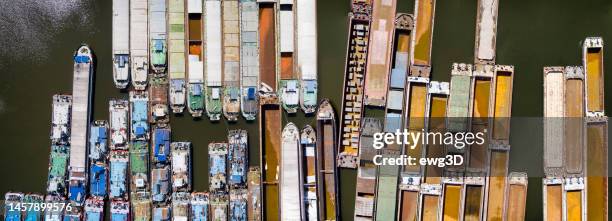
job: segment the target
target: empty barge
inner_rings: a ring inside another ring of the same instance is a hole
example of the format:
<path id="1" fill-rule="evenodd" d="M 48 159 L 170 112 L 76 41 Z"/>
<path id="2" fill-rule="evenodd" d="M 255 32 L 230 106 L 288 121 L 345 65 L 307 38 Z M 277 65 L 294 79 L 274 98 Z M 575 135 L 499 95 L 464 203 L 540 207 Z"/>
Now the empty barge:
<path id="1" fill-rule="evenodd" d="M 337 148 L 336 137 L 337 133 L 335 115 L 333 108 L 327 99 L 321 101 L 317 114 L 317 126 L 316 130 L 317 144 L 316 156 L 317 162 L 317 188 L 318 210 L 320 215 L 320 219 L 331 220 L 338 220 L 340 215 L 339 200 L 337 197 L 340 195 L 338 185 L 338 175 L 336 169 L 336 146 Z"/>
<path id="2" fill-rule="evenodd" d="M 280 163 L 281 163 L 281 134 L 281 122 L 282 111 L 276 94 L 263 82 L 260 88 L 260 110 L 259 114 L 260 142 L 260 168 L 262 168 L 262 201 L 263 210 L 262 212 L 263 220 L 280 220 L 280 206 L 279 177 L 281 173 Z"/>
<path id="3" fill-rule="evenodd" d="M 475 64 L 488 64 L 492 65 L 495 64 L 496 52 L 497 16 L 498 18 L 498 0 L 479 0 L 478 3 L 476 27 L 475 52 Z"/>
<path id="4" fill-rule="evenodd" d="M 411 45 L 412 43 L 410 74 L 412 76 L 429 77 L 431 70 L 431 59 L 435 14 L 435 0 L 415 0 L 415 15 L 416 19 L 415 24 L 415 32 L 411 37 Z"/>

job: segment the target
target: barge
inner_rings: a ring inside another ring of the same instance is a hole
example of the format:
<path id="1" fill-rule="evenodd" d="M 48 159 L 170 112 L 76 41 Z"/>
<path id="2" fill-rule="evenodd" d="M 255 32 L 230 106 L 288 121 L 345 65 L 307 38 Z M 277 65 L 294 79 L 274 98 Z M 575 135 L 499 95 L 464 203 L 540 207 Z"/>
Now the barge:
<path id="1" fill-rule="evenodd" d="M 223 114 L 227 120 L 233 122 L 237 121 L 240 114 L 240 49 L 240 18 L 238 0 L 225 0 L 222 5 L 223 11 L 222 15 L 223 23 L 223 95 Z"/>
<path id="2" fill-rule="evenodd" d="M 372 19 L 371 26 L 372 38 L 368 50 L 368 54 L 364 87 L 364 105 L 376 107 L 384 107 L 387 102 L 387 94 L 389 75 L 392 60 L 391 60 L 393 45 L 395 23 L 395 19 L 396 5 L 396 0 L 372 0 Z"/>
<path id="3" fill-rule="evenodd" d="M 281 210 L 280 212 L 281 220 L 300 220 L 300 207 L 301 203 L 300 198 L 299 172 L 295 172 L 300 170 L 297 158 L 299 159 L 298 155 L 300 135 L 298 129 L 293 123 L 289 122 L 284 128 L 282 132 L 281 145 L 280 176 L 280 206 Z"/>
<path id="4" fill-rule="evenodd" d="M 130 190 L 132 194 L 143 191 L 149 191 L 149 143 L 146 141 L 135 141 L 131 143 L 129 152 L 130 158 L 129 162 L 130 172 Z"/>
<path id="5" fill-rule="evenodd" d="M 583 46 L 583 64 L 585 69 L 586 87 L 586 104 L 587 106 L 586 111 L 596 113 L 599 115 L 604 115 L 604 64 L 603 66 L 604 56 L 603 50 L 604 42 L 601 37 L 590 37 L 585 39 Z"/>
<path id="6" fill-rule="evenodd" d="M 317 162 L 317 191 L 318 207 L 320 218 L 327 220 L 338 220 L 340 213 L 338 196 L 340 195 L 338 185 L 338 175 L 336 169 L 336 149 L 337 145 L 336 140 L 336 136 L 337 130 L 336 125 L 335 114 L 333 108 L 327 99 L 323 99 L 320 104 L 317 113 L 317 126 L 316 130 L 317 144 L 316 156 Z"/>
<path id="7" fill-rule="evenodd" d="M 346 168 L 357 168 L 359 148 L 358 150 L 360 124 L 362 115 L 364 79 L 366 72 L 366 63 L 368 55 L 371 15 L 372 7 L 368 1 L 353 0 L 351 4 L 352 9 L 349 15 L 349 36 L 347 42 L 347 52 L 344 77 L 344 96 L 342 102 L 342 108 L 340 112 L 340 126 L 341 130 L 338 139 L 338 166 Z"/>
<path id="8" fill-rule="evenodd" d="M 192 177 L 191 148 L 192 150 L 191 142 L 171 142 L 172 168 L 172 188 L 173 192 L 190 192 L 192 185 Z"/>
<path id="9" fill-rule="evenodd" d="M 172 219 L 172 215 L 171 217 L 172 212 L 171 207 L 172 206 L 165 204 L 161 205 L 154 205 L 153 207 L 152 216 L 152 220 L 155 221 L 171 221 Z"/>
<path id="10" fill-rule="evenodd" d="M 110 209 L 111 221 L 129 221 L 130 219 L 130 205 L 128 201 L 114 200 L 110 202 Z"/>
<path id="11" fill-rule="evenodd" d="M 299 108 L 299 82 L 297 74 L 298 74 L 294 66 L 295 62 L 294 37 L 295 32 L 294 21 L 294 7 L 293 0 L 284 0 L 279 2 L 278 9 L 278 27 L 277 31 L 279 35 L 277 41 L 279 47 L 278 51 L 280 52 L 280 66 L 278 86 L 278 92 L 281 102 L 283 108 L 287 113 L 292 114 L 296 113 Z"/>
<path id="12" fill-rule="evenodd" d="M 259 106 L 257 96 L 259 77 L 259 52 L 258 31 L 259 27 L 258 22 L 259 17 L 258 4 L 255 0 L 240 0 L 240 51 L 240 55 L 242 62 L 240 62 L 240 91 L 241 101 L 240 103 L 242 116 L 248 121 L 254 121 L 257 115 Z"/>
<path id="13" fill-rule="evenodd" d="M 525 220 L 526 203 L 527 199 L 527 194 L 528 178 L 526 173 L 520 172 L 511 172 L 508 176 L 508 198 L 506 210 L 506 220 L 511 221 L 520 221 Z"/>
<path id="14" fill-rule="evenodd" d="M 33 209 L 28 209 L 23 215 L 24 217 L 24 221 L 38 221 L 43 219 L 43 213 L 44 211 Z M 44 199 L 43 195 L 35 193 L 29 193 L 25 195 L 23 199 L 23 203 L 30 203 L 34 205 L 37 204 L 41 205 L 40 204 L 44 203 Z"/>
<path id="15" fill-rule="evenodd" d="M 230 186 L 237 187 L 246 187 L 247 183 L 248 161 L 248 138 L 246 130 L 230 130 L 228 134 L 228 142 L 229 152 L 228 156 L 229 166 L 229 177 L 228 181 Z"/>
<path id="16" fill-rule="evenodd" d="M 247 176 L 247 187 L 248 185 L 247 193 L 248 197 L 247 201 L 248 202 L 247 212 L 247 216 L 249 221 L 262 221 L 262 203 L 261 180 L 261 171 L 259 167 L 250 167 Z"/>
<path id="17" fill-rule="evenodd" d="M 373 137 L 374 133 L 382 132 L 383 128 L 382 121 L 379 119 L 367 117 L 363 119 L 363 127 L 359 138 L 360 152 L 359 154 L 360 158 L 359 164 L 357 170 L 355 204 L 355 211 L 354 216 L 356 220 L 374 220 L 377 213 L 374 208 L 377 201 L 382 201 L 382 198 L 376 198 L 377 189 L 377 167 L 372 160 L 378 152 L 377 150 L 373 148 Z M 396 179 L 392 187 L 387 187 L 388 193 L 394 196 L 386 199 L 389 201 L 396 202 L 396 192 L 397 178 Z M 385 182 L 382 176 L 378 176 L 380 180 L 380 185 L 384 186 L 389 180 Z M 395 215 L 393 213 L 385 215 L 391 215 L 391 217 L 386 217 L 392 220 Z M 390 151 L 396 151 L 399 155 L 399 150 L 395 149 L 391 149 Z M 391 209 L 395 210 L 395 205 Z M 383 168 L 380 168 L 382 173 Z M 388 146 L 387 148 L 392 148 Z M 397 177 L 397 175 L 392 177 Z"/>
<path id="18" fill-rule="evenodd" d="M 16 208 L 20 208 L 20 205 L 24 197 L 24 193 L 9 192 L 5 194 L 4 200 L 4 204 L 6 205 L 4 209 L 4 220 L 7 221 L 21 221 L 22 219 L 22 213 L 21 209 L 13 209 Z"/>
<path id="19" fill-rule="evenodd" d="M 495 99 L 494 83 L 496 70 L 494 65 L 485 65 L 477 64 L 473 66 L 473 69 L 470 92 L 472 94 L 470 100 L 471 114 L 469 114 L 471 118 L 470 131 L 474 133 L 489 131 L 491 130 L 489 121 L 493 115 L 492 103 Z M 487 146 L 490 144 L 487 138 L 484 143 L 480 145 L 476 143 L 466 148 L 467 152 L 467 168 L 472 172 L 486 172 L 487 158 Z"/>
<path id="20" fill-rule="evenodd" d="M 153 132 L 153 142 L 152 140 L 153 146 L 152 165 L 159 166 L 164 166 L 169 164 L 170 158 L 170 143 L 171 131 L 170 127 L 156 127 Z"/>
<path id="21" fill-rule="evenodd" d="M 129 195 L 128 194 L 128 172 L 129 152 L 122 150 L 113 150 L 110 154 L 110 164 L 109 195 L 110 199 L 115 200 L 127 200 Z"/>
<path id="22" fill-rule="evenodd" d="M 209 152 L 209 170 L 210 168 L 209 177 L 209 191 L 212 193 L 223 192 L 227 192 L 228 189 L 227 184 L 227 165 L 228 143 L 210 143 L 208 148 Z"/>
<path id="23" fill-rule="evenodd" d="M 190 212 L 191 220 L 194 221 L 207 221 L 209 216 L 209 202 L 208 193 L 202 192 L 193 192 L 192 194 L 191 192 Z"/>
<path id="24" fill-rule="evenodd" d="M 185 47 L 186 43 L 185 36 L 185 0 L 168 0 L 168 56 L 169 94 L 169 103 L 173 113 L 178 114 L 183 113 L 186 103 L 185 79 L 186 65 Z"/>
<path id="25" fill-rule="evenodd" d="M 280 199 L 279 184 L 281 153 L 281 127 L 282 111 L 276 95 L 271 88 L 262 82 L 260 89 L 260 103 L 259 120 L 260 138 L 259 142 L 260 150 L 260 168 L 262 168 L 262 176 L 261 180 L 262 186 L 262 212 L 263 220 L 280 220 Z"/>
<path id="26" fill-rule="evenodd" d="M 211 121 L 219 121 L 222 113 L 222 100 L 223 58 L 222 43 L 223 39 L 222 28 L 222 17 L 221 0 L 212 0 L 210 1 L 205 1 L 204 11 L 205 23 L 204 39 L 206 42 L 204 50 L 206 55 L 205 60 L 205 86 L 204 93 L 206 113 Z"/>
<path id="27" fill-rule="evenodd" d="M 204 64 L 203 60 L 204 56 L 203 45 L 203 26 L 202 17 L 203 8 L 202 1 L 188 1 L 187 4 L 188 16 L 187 14 L 188 24 L 187 26 L 188 30 L 188 52 L 187 56 L 188 78 L 187 90 L 188 90 L 187 100 L 188 104 L 188 109 L 192 117 L 201 117 L 204 110 L 204 96 L 203 92 L 204 84 Z"/>
<path id="28" fill-rule="evenodd" d="M 169 123 L 170 117 L 169 110 L 168 97 L 169 89 L 168 82 L 166 77 L 151 77 L 149 84 L 150 84 L 148 95 L 150 96 L 149 109 L 148 119 L 149 123 L 164 126 Z"/>
<path id="29" fill-rule="evenodd" d="M 50 137 L 52 145 L 68 145 L 70 136 L 70 124 L 72 108 L 72 95 L 65 95 L 57 94 L 53 96 L 52 107 L 52 116 Z"/>
<path id="30" fill-rule="evenodd" d="M 167 204 L 171 198 L 172 187 L 171 186 L 171 169 L 169 165 L 159 166 L 151 169 L 151 197 L 152 201 L 155 206 L 162 206 Z"/>
<path id="31" fill-rule="evenodd" d="M 564 154 L 565 172 L 568 174 L 583 176 L 584 172 L 583 168 L 584 162 L 584 156 L 585 150 L 584 146 L 585 140 L 585 130 L 586 130 L 583 118 L 586 116 L 585 111 L 585 92 L 584 69 L 580 66 L 565 66 L 565 75 L 564 86 L 565 90 L 564 103 L 565 107 L 564 108 L 564 137 L 565 141 Z"/>
<path id="32" fill-rule="evenodd" d="M 61 145 L 52 145 L 50 153 L 49 162 L 48 177 L 46 190 L 48 195 L 55 195 L 65 197 L 67 193 L 67 185 L 66 181 L 68 177 L 67 176 L 69 156 L 69 151 L 70 147 Z"/>
<path id="33" fill-rule="evenodd" d="M 165 76 L 167 65 L 167 19 L 166 15 L 167 9 L 166 0 L 148 0 L 149 8 L 149 22 L 148 26 L 149 30 L 149 45 L 150 63 L 153 74 L 157 77 L 161 77 Z"/>
<path id="34" fill-rule="evenodd" d="M 135 90 L 139 90 L 141 91 L 146 89 L 148 81 L 149 67 L 149 33 L 148 26 L 149 22 L 148 11 L 148 0 L 130 0 L 129 31 L 130 43 L 129 41 L 131 64 L 131 77 L 132 85 Z"/>
<path id="35" fill-rule="evenodd" d="M 463 173 L 450 170 L 446 170 L 442 179 L 442 194 L 441 198 L 443 203 L 441 204 L 442 210 L 441 214 L 442 220 L 461 220 L 462 209 L 463 201 L 461 195 L 462 191 L 462 187 L 464 183 Z"/>
<path id="36" fill-rule="evenodd" d="M 316 132 L 310 125 L 306 125 L 300 135 L 299 163 L 300 173 L 300 200 L 301 220 L 305 220 L 314 221 L 318 220 L 319 215 L 318 213 L 317 190 L 317 172 L 316 149 Z"/>
<path id="37" fill-rule="evenodd" d="M 263 83 L 274 93 L 278 93 L 278 65 L 277 61 L 278 59 L 277 32 L 277 13 L 278 7 L 275 1 L 257 1 L 259 12 L 258 38 L 259 70 L 260 76 L 259 83 Z M 259 90 L 263 90 L 261 86 Z"/>
<path id="38" fill-rule="evenodd" d="M 174 192 L 172 195 L 172 220 L 180 221 L 184 220 L 185 221 L 189 220 L 190 206 L 191 196 L 189 192 Z"/>
<path id="39" fill-rule="evenodd" d="M 435 6 L 436 0 L 416 0 L 414 9 L 415 13 L 415 32 L 411 37 L 411 43 L 413 46 L 411 49 L 411 57 L 410 76 L 423 77 L 429 78 L 431 71 L 431 59 L 433 36 L 434 28 Z"/>
<path id="40" fill-rule="evenodd" d="M 103 200 L 108 195 L 107 186 L 109 172 L 108 174 L 109 169 L 107 162 L 93 162 L 90 166 L 89 173 L 90 171 L 89 178 L 89 196 L 102 198 Z"/>
<path id="41" fill-rule="evenodd" d="M 89 146 L 89 157 L 91 163 L 101 163 L 106 164 L 107 162 L 109 149 L 108 148 L 108 122 L 104 120 L 98 120 L 93 122 L 90 129 Z"/>
<path id="42" fill-rule="evenodd" d="M 563 159 L 564 153 L 563 149 L 564 145 L 564 128 L 563 119 L 565 108 L 564 104 L 565 90 L 565 67 L 544 67 L 544 132 L 544 141 L 543 162 L 545 177 L 543 180 L 543 198 L 544 220 L 561 220 L 563 216 L 563 193 L 563 186 L 564 164 Z"/>
<path id="43" fill-rule="evenodd" d="M 229 195 L 229 219 L 235 221 L 247 221 L 247 211 L 248 203 L 247 201 L 248 197 L 246 188 L 236 188 L 230 190 Z"/>
<path id="44" fill-rule="evenodd" d="M 130 0 L 113 0 L 112 37 L 113 69 L 113 80 L 116 88 L 121 89 L 126 89 L 129 83 L 130 79 L 129 75 L 130 71 L 130 46 L 129 48 L 130 40 Z"/>
<path id="45" fill-rule="evenodd" d="M 95 198 L 88 198 L 85 202 L 85 207 L 84 209 L 85 213 L 84 220 L 87 221 L 103 221 L 104 219 L 104 201 L 103 199 Z"/>
<path id="46" fill-rule="evenodd" d="M 130 140 L 149 141 L 149 133 L 148 114 L 151 109 L 149 109 L 149 94 L 145 91 L 131 91 L 130 94 Z"/>
<path id="47" fill-rule="evenodd" d="M 138 192 L 140 193 L 132 194 L 131 199 L 131 204 L 130 208 L 131 213 L 131 217 L 135 221 L 148 221 L 152 219 L 152 205 L 151 196 L 149 192 Z"/>
<path id="48" fill-rule="evenodd" d="M 474 64 L 487 64 L 491 65 L 495 64 L 496 52 L 497 19 L 498 15 L 498 7 L 499 3 L 498 0 L 479 0 L 478 2 L 475 41 L 475 57 Z"/>
<path id="49" fill-rule="evenodd" d="M 128 149 L 128 116 L 129 108 L 127 100 L 119 99 L 111 99 L 109 102 L 109 119 L 110 133 L 110 146 L 109 144 L 111 150 L 123 150 Z"/>
<path id="50" fill-rule="evenodd" d="M 296 57 L 297 73 L 300 77 L 300 105 L 303 112 L 308 115 L 315 113 L 318 104 L 317 95 L 318 91 L 317 72 L 318 65 L 317 58 L 317 24 L 316 1 L 302 0 L 296 0 L 296 4 L 295 8 L 296 14 L 296 45 L 297 55 Z"/>
<path id="51" fill-rule="evenodd" d="M 229 219 L 228 212 L 228 197 L 227 193 L 218 193 L 214 194 L 211 194 L 210 199 L 210 219 L 213 220 L 227 220 Z"/>

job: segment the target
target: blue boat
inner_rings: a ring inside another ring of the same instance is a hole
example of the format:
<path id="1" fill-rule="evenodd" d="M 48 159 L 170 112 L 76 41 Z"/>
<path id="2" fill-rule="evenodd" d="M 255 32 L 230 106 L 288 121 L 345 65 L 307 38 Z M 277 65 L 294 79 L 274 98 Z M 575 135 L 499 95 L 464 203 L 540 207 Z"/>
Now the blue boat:
<path id="1" fill-rule="evenodd" d="M 247 166 L 248 166 L 247 155 L 248 157 L 247 148 L 248 139 L 246 130 L 230 130 L 228 135 L 229 151 L 228 159 L 229 163 L 229 171 L 230 175 L 229 178 L 229 183 L 231 186 L 246 187 L 246 177 L 248 169 Z"/>
<path id="2" fill-rule="evenodd" d="M 111 202 L 111 221 L 128 221 L 130 217 L 129 215 L 130 209 L 130 207 L 129 202 L 125 201 L 117 200 L 115 200 Z"/>
<path id="3" fill-rule="evenodd" d="M 151 182 L 152 201 L 155 203 L 164 203 L 168 200 L 171 193 L 171 171 L 170 166 L 164 166 L 166 167 L 152 169 L 151 174 L 152 184 Z"/>
<path id="4" fill-rule="evenodd" d="M 4 220 L 7 221 L 21 221 L 22 216 L 21 215 L 21 210 L 20 206 L 19 206 L 24 197 L 24 193 L 19 193 L 9 192 L 5 194 L 5 205 Z"/>
<path id="5" fill-rule="evenodd" d="M 193 194 L 192 192 L 191 207 L 191 221 L 208 221 L 208 216 L 209 204 L 208 193 L 200 192 L 194 192 Z"/>
<path id="6" fill-rule="evenodd" d="M 209 192 L 223 192 L 227 191 L 227 163 L 228 143 L 210 143 L 208 147 L 209 153 Z"/>
<path id="7" fill-rule="evenodd" d="M 108 125 L 107 121 L 101 120 L 94 122 L 90 129 L 89 146 L 90 150 L 89 151 L 89 157 L 92 163 L 97 162 L 106 163 L 108 154 L 108 135 L 107 137 L 108 131 Z"/>
<path id="8" fill-rule="evenodd" d="M 90 198 L 86 200 L 85 205 L 85 221 L 103 221 L 104 219 L 104 200 L 100 198 L 97 198 L 93 197 L 95 198 Z"/>
<path id="9" fill-rule="evenodd" d="M 155 206 L 153 209 L 153 214 L 152 221 L 171 221 L 171 207 L 168 205 L 163 205 L 159 206 Z"/>
<path id="10" fill-rule="evenodd" d="M 153 137 L 154 141 L 153 152 L 154 152 L 153 157 L 153 163 L 161 165 L 165 165 L 169 164 L 170 152 L 170 133 L 171 131 L 169 127 L 162 128 L 160 127 L 155 128 Z"/>
<path id="11" fill-rule="evenodd" d="M 130 91 L 130 96 L 131 114 L 130 119 L 131 117 L 131 140 L 149 140 L 148 110 L 148 106 L 149 98 L 147 91 Z"/>
<path id="12" fill-rule="evenodd" d="M 247 195 L 247 189 L 245 188 L 236 188 L 238 189 L 234 189 L 230 190 L 230 220 L 233 221 L 247 221 L 247 200 L 248 196 Z"/>
<path id="13" fill-rule="evenodd" d="M 127 177 L 128 165 L 128 159 L 129 155 L 128 151 L 120 150 L 111 151 L 110 162 L 110 199 L 128 199 L 128 194 L 127 192 L 128 188 Z"/>
<path id="14" fill-rule="evenodd" d="M 87 186 L 86 188 L 87 181 L 85 177 L 86 176 L 73 176 L 75 177 L 71 177 L 69 181 L 68 198 L 70 202 L 77 206 L 81 206 L 84 204 L 86 196 L 86 192 Z"/>
<path id="15" fill-rule="evenodd" d="M 90 187 L 89 192 L 90 196 L 100 197 L 102 198 L 106 198 L 107 194 L 108 167 L 104 164 L 98 163 L 96 164 L 92 164 L 90 170 L 90 181 L 89 185 Z"/>
<path id="16" fill-rule="evenodd" d="M 31 208 L 25 212 L 24 216 L 24 221 L 38 221 L 42 220 L 42 210 L 33 208 Z M 44 200 L 42 195 L 38 194 L 26 194 L 23 200 L 24 203 L 40 204 L 44 203 Z"/>

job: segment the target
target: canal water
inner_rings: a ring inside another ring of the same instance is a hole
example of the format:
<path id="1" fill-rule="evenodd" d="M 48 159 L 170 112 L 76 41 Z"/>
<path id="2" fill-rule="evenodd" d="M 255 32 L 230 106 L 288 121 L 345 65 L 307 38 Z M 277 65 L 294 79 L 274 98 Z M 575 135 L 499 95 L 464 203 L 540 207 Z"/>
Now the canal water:
<path id="1" fill-rule="evenodd" d="M 72 80 L 72 52 L 83 42 L 90 44 L 97 56 L 97 64 L 95 84 L 94 119 L 108 119 L 108 99 L 113 98 L 127 98 L 127 92 L 116 90 L 112 82 L 111 45 L 111 1 L 51 0 L 21 0 L 17 1 L 0 1 L 0 99 L 0 139 L 2 143 L 0 158 L 0 194 L 10 191 L 43 192 L 45 187 L 48 163 L 51 110 L 51 96 L 56 93 L 70 93 Z M 581 41 L 587 36 L 601 36 L 608 42 L 612 42 L 612 2 L 607 0 L 567 1 L 541 0 L 500 0 L 499 9 L 497 48 L 497 63 L 515 66 L 512 116 L 529 117 L 542 116 L 543 98 L 542 67 L 550 65 L 581 65 Z M 436 6 L 432 56 L 433 80 L 449 81 L 451 62 L 473 62 L 474 50 L 476 0 L 438 0 Z M 346 51 L 348 0 L 318 0 L 319 98 L 329 98 L 337 111 L 340 107 L 344 66 Z M 211 123 L 207 120 L 193 120 L 188 114 L 181 116 L 173 116 L 171 120 L 172 139 L 176 141 L 188 140 L 194 143 L 194 190 L 203 191 L 208 188 L 208 172 L 207 143 L 214 141 L 225 141 L 229 129 L 247 129 L 249 133 L 249 165 L 259 165 L 257 122 L 249 123 L 242 120 L 234 125 L 226 122 Z M 353 213 L 355 171 L 341 170 L 341 215 L 349 221 Z M 530 178 L 526 220 L 539 220 L 542 215 L 540 178 Z M 525 156 L 534 148 L 527 143 L 513 140 L 510 167 L 510 171 L 522 169 L 513 167 L 513 163 Z M 315 125 L 315 118 L 283 115 L 283 122 L 291 121 L 302 127 L 306 124 Z M 400 0 L 398 4 L 398 12 L 413 13 L 414 0 Z M 606 77 L 606 105 L 612 104 L 610 89 L 612 77 Z M 611 53 L 605 53 L 605 61 L 611 61 Z M 606 73 L 612 73 L 612 65 L 606 65 Z"/>

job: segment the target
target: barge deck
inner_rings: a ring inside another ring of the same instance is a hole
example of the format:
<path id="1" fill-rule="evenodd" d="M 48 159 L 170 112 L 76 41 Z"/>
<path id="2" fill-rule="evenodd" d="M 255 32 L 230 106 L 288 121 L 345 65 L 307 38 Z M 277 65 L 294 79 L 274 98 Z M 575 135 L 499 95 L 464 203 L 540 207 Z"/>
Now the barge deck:
<path id="1" fill-rule="evenodd" d="M 240 115 L 240 62 L 240 18 L 238 0 L 225 0 L 222 5 L 223 9 L 222 17 L 223 21 L 223 88 L 223 114 L 227 120 L 233 122 L 237 121 Z"/>
<path id="2" fill-rule="evenodd" d="M 130 140 L 134 140 L 149 141 L 149 133 L 148 114 L 150 110 L 148 106 L 149 102 L 149 94 L 145 91 L 131 91 L 130 94 Z"/>
<path id="3" fill-rule="evenodd" d="M 167 77 L 151 77 L 150 81 L 149 94 L 150 98 L 149 107 L 149 123 L 163 126 L 169 123 L 170 118 L 170 114 L 168 100 L 169 87 Z"/>
<path id="4" fill-rule="evenodd" d="M 202 13 L 203 9 L 202 1 L 188 1 L 187 8 L 188 16 L 187 14 L 188 23 L 187 27 L 188 37 L 188 55 L 187 53 L 188 81 L 187 88 L 188 92 L 187 99 L 188 105 L 188 109 L 192 117 L 201 117 L 204 109 L 204 97 L 203 93 L 204 75 L 204 64 L 203 37 L 202 35 L 204 26 L 202 21 L 203 17 Z"/>
<path id="5" fill-rule="evenodd" d="M 475 50 L 475 57 L 474 64 L 495 64 L 496 52 L 497 19 L 498 15 L 498 0 L 479 0 L 478 3 L 476 27 Z"/>
<path id="6" fill-rule="evenodd" d="M 281 171 L 280 165 L 281 159 L 281 131 L 281 122 L 282 111 L 275 93 L 262 82 L 260 98 L 260 114 L 259 119 L 260 133 L 260 168 L 263 168 L 262 174 L 263 194 L 263 220 L 280 220 L 280 205 L 279 178 Z"/>
<path id="7" fill-rule="evenodd" d="M 50 136 L 51 142 L 52 144 L 61 145 L 68 145 L 69 143 L 71 124 L 70 125 L 71 119 L 72 107 L 73 103 L 72 99 L 72 95 L 67 95 L 57 94 L 53 96 L 52 107 L 52 116 Z"/>
<path id="8" fill-rule="evenodd" d="M 126 89 L 129 83 L 130 77 L 129 75 L 130 71 L 130 46 L 129 48 L 130 41 L 129 36 L 130 30 L 130 5 L 130 0 L 113 0 L 113 12 L 112 25 L 113 31 L 112 35 L 113 71 L 113 80 L 116 88 L 121 89 Z"/>
<path id="9" fill-rule="evenodd" d="M 127 100 L 121 99 L 112 99 L 109 101 L 110 135 L 110 146 L 109 144 L 111 150 L 121 150 L 128 149 L 128 130 L 129 104 Z"/>
<path id="10" fill-rule="evenodd" d="M 130 155 L 129 165 L 130 169 L 130 190 L 132 194 L 143 191 L 149 191 L 149 164 L 150 160 L 149 147 L 149 141 L 133 141 L 130 145 L 129 155 Z"/>
<path id="11" fill-rule="evenodd" d="M 258 4 L 253 0 L 240 0 L 240 45 L 240 53 L 241 60 L 240 65 L 241 81 L 240 79 L 241 112 L 243 117 L 248 121 L 254 121 L 257 115 L 259 106 L 257 96 L 260 70 L 259 65 L 259 54 L 258 27 L 259 14 Z"/>
<path id="12" fill-rule="evenodd" d="M 167 9 L 166 0 L 149 0 L 149 31 L 150 68 L 153 70 L 153 74 L 159 77 L 165 76 L 167 64 L 167 19 L 166 15 Z"/>
<path id="13" fill-rule="evenodd" d="M 222 99 L 223 59 L 222 43 L 223 39 L 222 26 L 222 15 L 221 0 L 213 0 L 211 1 L 205 1 L 204 14 L 205 25 L 204 40 L 206 41 L 205 48 L 205 88 L 204 92 L 205 96 L 205 107 L 207 115 L 211 121 L 219 121 L 222 113 Z"/>
<path id="14" fill-rule="evenodd" d="M 296 57 L 297 73 L 300 77 L 300 104 L 301 108 L 305 114 L 314 114 L 317 108 L 317 92 L 318 94 L 317 69 L 318 65 L 317 60 L 317 18 L 316 1 L 302 0 L 296 0 L 296 39 L 297 59 Z"/>
<path id="15" fill-rule="evenodd" d="M 227 165 L 228 143 L 209 143 L 209 171 L 209 191 L 212 193 L 227 193 L 228 189 L 227 182 Z"/>
<path id="16" fill-rule="evenodd" d="M 354 216 L 356 220 L 363 219 L 370 220 L 374 220 L 375 216 L 375 210 L 377 187 L 377 167 L 372 160 L 378 151 L 373 148 L 373 137 L 374 133 L 382 132 L 383 127 L 381 119 L 367 118 L 363 118 L 363 128 L 359 139 L 360 151 L 359 155 L 360 159 L 357 171 L 356 185 L 355 204 L 355 212 Z M 395 197 L 390 198 L 395 202 Z"/>
<path id="17" fill-rule="evenodd" d="M 148 82 L 149 62 L 149 34 L 148 25 L 149 21 L 148 14 L 148 0 L 130 0 L 130 14 L 129 18 L 130 24 L 130 37 L 131 73 L 132 84 L 135 90 L 145 90 Z"/>
<path id="18" fill-rule="evenodd" d="M 230 130 L 228 133 L 228 137 L 229 151 L 228 155 L 229 167 L 229 178 L 228 180 L 230 187 L 235 187 L 239 188 L 246 187 L 247 183 L 248 161 L 248 136 L 246 130 Z"/>
<path id="19" fill-rule="evenodd" d="M 127 200 L 129 195 L 128 190 L 128 171 L 129 153 L 124 150 L 115 150 L 110 153 L 110 160 L 109 198 L 115 200 Z"/>
<path id="20" fill-rule="evenodd" d="M 185 78 L 186 66 L 186 57 L 185 48 L 186 44 L 185 33 L 185 0 L 168 0 L 168 28 L 169 26 L 168 35 L 168 61 L 169 88 L 169 102 L 173 113 L 178 114 L 183 112 L 186 104 Z"/>
<path id="21" fill-rule="evenodd" d="M 303 220 L 318 220 L 319 215 L 318 212 L 317 185 L 316 142 L 316 132 L 310 125 L 306 125 L 300 135 L 299 165 L 300 169 L 300 205 L 302 213 L 300 218 Z"/>
<path id="22" fill-rule="evenodd" d="M 299 159 L 299 144 L 300 136 L 299 131 L 293 123 L 289 122 L 284 128 L 282 132 L 282 139 L 280 167 L 280 197 L 281 201 L 280 204 L 281 210 L 280 212 L 281 220 L 297 220 L 301 219 L 300 212 L 301 203 L 300 198 L 299 172 L 297 173 L 300 169 L 297 159 Z"/>
<path id="23" fill-rule="evenodd" d="M 337 145 L 336 140 L 337 130 L 334 110 L 328 100 L 326 99 L 321 101 L 317 114 L 317 126 L 316 130 L 317 144 L 317 173 L 317 190 L 318 208 L 321 219 L 328 220 L 338 220 L 340 215 L 339 199 L 336 197 L 340 195 L 338 184 L 338 175 L 336 169 L 336 151 Z"/>
<path id="24" fill-rule="evenodd" d="M 415 15 L 416 19 L 415 24 L 416 28 L 414 36 L 413 34 L 411 40 L 413 46 L 411 54 L 412 58 L 411 59 L 410 75 L 412 76 L 429 77 L 431 70 L 431 59 L 435 14 L 435 0 L 415 0 Z"/>
<path id="25" fill-rule="evenodd" d="M 297 72 L 294 66 L 295 62 L 294 39 L 295 29 L 294 25 L 295 21 L 293 0 L 282 0 L 279 2 L 278 15 L 279 25 L 278 29 L 279 35 L 278 40 L 280 55 L 280 79 L 278 82 L 278 91 L 282 104 L 283 109 L 290 114 L 296 113 L 299 108 L 299 82 Z"/>
<path id="26" fill-rule="evenodd" d="M 511 221 L 520 221 L 525 220 L 525 216 L 527 196 L 528 178 L 526 173 L 518 172 L 513 172 L 508 175 L 508 198 L 506 210 L 506 220 Z"/>

